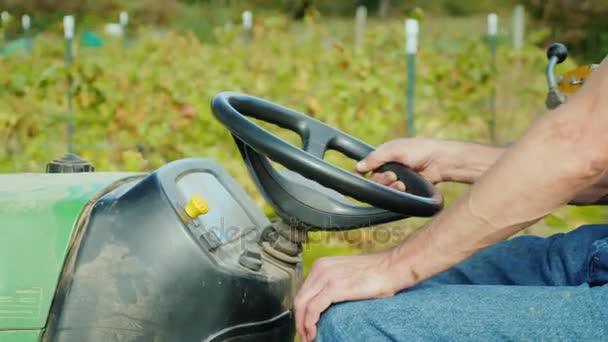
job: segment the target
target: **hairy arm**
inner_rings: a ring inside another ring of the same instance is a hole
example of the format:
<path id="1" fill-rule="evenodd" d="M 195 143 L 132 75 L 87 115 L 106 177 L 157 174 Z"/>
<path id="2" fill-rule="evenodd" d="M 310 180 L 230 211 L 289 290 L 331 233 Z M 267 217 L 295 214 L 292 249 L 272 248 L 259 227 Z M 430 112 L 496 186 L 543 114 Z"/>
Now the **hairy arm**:
<path id="1" fill-rule="evenodd" d="M 471 144 L 457 143 L 433 147 L 432 141 L 392 141 L 384 145 L 357 164 L 357 172 L 368 172 L 388 161 L 395 161 L 411 167 L 432 182 L 451 181 L 473 183 L 467 193 L 396 247 L 382 252 L 364 255 L 318 258 L 295 299 L 296 327 L 304 342 L 314 340 L 320 314 L 332 304 L 344 301 L 383 297 L 412 286 L 462 261 L 476 252 L 500 241 L 536 221 L 557 208 L 570 202 L 576 197 L 588 202 L 603 197 L 598 184 L 603 184 L 608 163 L 608 99 L 600 94 L 608 94 L 608 60 L 592 75 L 577 95 L 573 96 L 568 103 L 547 114 L 535 123 L 518 142 L 504 150 Z M 384 176 L 383 184 L 399 185 L 395 177 Z M 405 153 L 398 148 L 410 144 L 410 150 Z M 581 190 L 594 189 L 583 198 Z M 432 153 L 436 147 L 440 153 Z M 419 149 L 411 148 L 418 143 Z"/>
<path id="2" fill-rule="evenodd" d="M 523 228 L 527 227 L 555 209 L 572 201 L 577 193 L 598 183 L 604 176 L 608 162 L 608 98 L 601 94 L 608 94 L 608 61 L 604 61 L 582 88 L 569 102 L 543 116 L 517 142 L 504 152 L 470 189 L 467 193 L 401 244 L 390 251 L 394 266 L 406 275 L 394 280 L 399 288 L 406 288 L 454 265 L 480 250 L 504 239 Z"/>
<path id="3" fill-rule="evenodd" d="M 504 153 L 507 149 L 506 148 L 494 147 L 472 143 L 462 143 L 454 142 L 460 146 L 455 146 L 455 155 L 453 156 L 457 161 L 453 163 L 454 167 L 446 171 L 444 176 L 446 181 L 450 181 L 468 184 L 475 184 L 482 176 Z M 598 204 L 603 205 L 608 204 L 608 173 L 586 188 L 577 192 L 569 203 L 572 205 L 591 205 Z M 557 160 L 561 160 L 568 157 L 558 157 Z M 585 148 L 595 148 L 593 145 Z"/>

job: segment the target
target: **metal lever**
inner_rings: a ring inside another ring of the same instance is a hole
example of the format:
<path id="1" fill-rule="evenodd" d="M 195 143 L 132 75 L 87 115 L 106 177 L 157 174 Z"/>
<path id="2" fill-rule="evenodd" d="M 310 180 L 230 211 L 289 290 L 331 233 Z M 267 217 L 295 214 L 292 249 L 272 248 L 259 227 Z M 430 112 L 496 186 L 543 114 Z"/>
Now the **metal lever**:
<path id="1" fill-rule="evenodd" d="M 553 109 L 560 105 L 566 101 L 566 97 L 557 90 L 557 83 L 555 77 L 555 66 L 565 61 L 568 55 L 568 51 L 565 45 L 558 43 L 554 43 L 547 49 L 547 57 L 549 61 L 546 70 L 546 76 L 549 92 L 547 95 L 546 104 L 549 109 Z"/>

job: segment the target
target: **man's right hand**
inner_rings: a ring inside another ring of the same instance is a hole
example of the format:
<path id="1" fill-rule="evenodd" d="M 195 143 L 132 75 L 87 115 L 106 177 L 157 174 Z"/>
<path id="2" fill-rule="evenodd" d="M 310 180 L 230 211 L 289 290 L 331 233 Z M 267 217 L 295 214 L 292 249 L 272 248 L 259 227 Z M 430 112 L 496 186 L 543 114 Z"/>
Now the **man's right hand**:
<path id="1" fill-rule="evenodd" d="M 407 166 L 433 184 L 449 181 L 471 184 L 475 182 L 495 161 L 502 154 L 503 149 L 490 147 L 471 143 L 425 138 L 403 138 L 390 141 L 380 146 L 357 164 L 356 171 L 361 174 L 370 172 L 389 162 L 395 162 Z M 401 181 L 397 181 L 397 177 L 392 171 L 383 173 L 373 173 L 370 178 L 380 183 L 405 192 L 405 186 Z"/>

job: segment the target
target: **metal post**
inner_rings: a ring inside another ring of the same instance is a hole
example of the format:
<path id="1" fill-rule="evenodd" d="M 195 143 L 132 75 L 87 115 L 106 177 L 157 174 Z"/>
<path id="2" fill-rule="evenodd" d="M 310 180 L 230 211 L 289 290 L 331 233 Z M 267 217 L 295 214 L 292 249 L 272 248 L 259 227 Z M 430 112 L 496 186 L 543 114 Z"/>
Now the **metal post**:
<path id="1" fill-rule="evenodd" d="M 406 97 L 407 95 L 406 120 L 407 134 L 410 138 L 416 135 L 415 127 L 414 107 L 415 93 L 415 66 L 418 41 L 419 25 L 417 20 L 413 19 L 408 19 L 405 21 L 406 43 L 407 73 L 407 82 Z"/>
<path id="2" fill-rule="evenodd" d="M 68 153 L 74 153 L 73 142 L 74 126 L 75 128 L 72 105 L 72 96 L 73 98 L 72 87 L 73 81 L 71 76 L 71 72 L 69 69 L 67 81 L 68 85 L 67 94 L 67 127 Z M 64 17 L 63 21 L 66 46 L 66 52 L 65 57 L 67 67 L 71 66 L 73 57 L 72 54 L 72 44 L 74 36 L 74 29 L 75 23 L 74 16 L 70 15 Z"/>
<path id="3" fill-rule="evenodd" d="M 492 74 L 495 79 L 496 73 L 496 54 L 497 44 L 498 22 L 498 17 L 496 13 L 490 13 L 488 16 L 488 36 L 491 58 L 491 66 Z M 496 83 L 494 78 L 493 83 L 491 87 L 490 102 L 490 117 L 488 122 L 490 138 L 493 144 L 497 142 L 496 131 Z"/>

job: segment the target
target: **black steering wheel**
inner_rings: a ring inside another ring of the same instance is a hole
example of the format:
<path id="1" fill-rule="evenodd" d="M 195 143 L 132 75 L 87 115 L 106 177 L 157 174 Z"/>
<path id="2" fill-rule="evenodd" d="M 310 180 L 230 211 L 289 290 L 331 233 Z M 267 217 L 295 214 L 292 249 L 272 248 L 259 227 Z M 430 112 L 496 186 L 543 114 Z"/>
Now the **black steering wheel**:
<path id="1" fill-rule="evenodd" d="M 326 230 L 340 230 L 364 227 L 412 216 L 429 217 L 442 209 L 443 198 L 429 182 L 405 166 L 395 163 L 386 164 L 378 170 L 395 172 L 400 180 L 406 184 L 408 192 L 402 192 L 380 184 L 323 160 L 326 151 L 334 150 L 358 161 L 374 150 L 372 146 L 306 115 L 250 95 L 231 92 L 222 92 L 213 98 L 211 108 L 216 117 L 232 134 L 256 184 L 280 217 L 289 220 L 290 225 L 301 224 L 307 228 Z M 301 148 L 284 140 L 253 122 L 246 117 L 252 117 L 298 133 L 304 143 Z M 265 156 L 304 177 L 276 170 Z M 356 205 L 335 192 L 348 196 L 373 206 Z"/>

